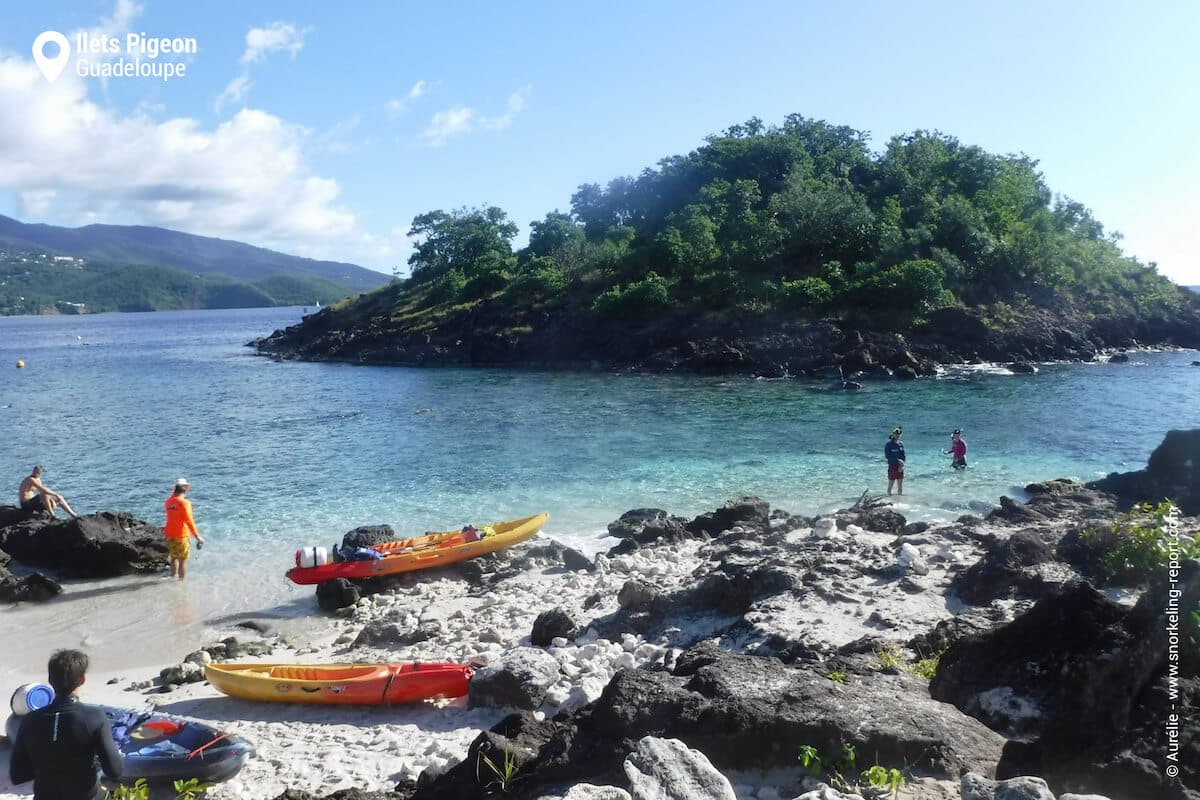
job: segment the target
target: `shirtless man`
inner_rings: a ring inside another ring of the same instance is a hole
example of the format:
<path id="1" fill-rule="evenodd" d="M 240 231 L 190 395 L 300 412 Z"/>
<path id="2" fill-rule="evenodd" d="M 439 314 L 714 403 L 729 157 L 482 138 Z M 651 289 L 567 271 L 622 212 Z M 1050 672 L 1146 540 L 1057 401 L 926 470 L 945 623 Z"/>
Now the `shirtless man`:
<path id="1" fill-rule="evenodd" d="M 33 467 L 31 474 L 22 480 L 19 487 L 19 504 L 22 510 L 29 512 L 37 511 L 44 508 L 51 516 L 55 516 L 55 508 L 61 506 L 73 519 L 79 519 L 78 515 L 72 510 L 63 496 L 46 486 L 40 479 L 43 472 L 43 467 L 39 465 Z"/>

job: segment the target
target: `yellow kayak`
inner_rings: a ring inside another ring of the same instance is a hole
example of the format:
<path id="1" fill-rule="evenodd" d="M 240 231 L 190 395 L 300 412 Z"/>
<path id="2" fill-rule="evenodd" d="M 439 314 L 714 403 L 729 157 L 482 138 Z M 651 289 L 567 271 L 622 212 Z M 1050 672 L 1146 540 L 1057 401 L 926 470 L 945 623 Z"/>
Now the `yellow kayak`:
<path id="1" fill-rule="evenodd" d="M 438 697 L 457 697 L 466 694 L 472 669 L 469 665 L 447 662 L 405 662 L 401 663 L 311 665 L 243 663 L 211 663 L 205 666 L 207 680 L 218 690 L 230 696 L 248 700 L 349 705 L 386 705 L 416 701 Z"/>
<path id="2" fill-rule="evenodd" d="M 493 523 L 471 531 L 457 530 L 436 533 L 375 545 L 371 548 L 383 555 L 379 560 L 347 561 L 308 567 L 296 567 L 285 573 L 288 578 L 299 585 L 316 584 L 335 578 L 360 579 L 443 566 L 510 547 L 534 536 L 547 521 L 548 513 L 533 516 Z"/>

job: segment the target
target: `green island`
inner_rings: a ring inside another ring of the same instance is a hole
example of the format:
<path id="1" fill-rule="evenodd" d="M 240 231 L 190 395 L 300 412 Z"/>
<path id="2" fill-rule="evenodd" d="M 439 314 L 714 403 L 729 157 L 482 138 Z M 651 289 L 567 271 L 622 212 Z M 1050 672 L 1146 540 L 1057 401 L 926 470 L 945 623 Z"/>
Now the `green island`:
<path id="1" fill-rule="evenodd" d="M 514 250 L 518 227 L 500 207 L 429 211 L 412 220 L 411 275 L 322 311 L 303 323 L 255 343 L 261 352 L 282 357 L 410 364 L 501 364 L 564 367 L 593 366 L 799 374 L 833 365 L 847 370 L 910 369 L 919 374 L 947 361 L 1091 358 L 1103 348 L 1144 344 L 1200 345 L 1200 301 L 1156 272 L 1156 266 L 1122 254 L 1120 233 L 1108 232 L 1082 203 L 1053 194 L 1030 156 L 993 154 L 936 131 L 895 136 L 875 153 L 864 131 L 790 114 L 779 126 L 753 119 L 706 138 L 696 151 L 663 159 L 639 175 L 579 186 L 567 213 L 556 210 L 533 222 L 527 246 Z"/>

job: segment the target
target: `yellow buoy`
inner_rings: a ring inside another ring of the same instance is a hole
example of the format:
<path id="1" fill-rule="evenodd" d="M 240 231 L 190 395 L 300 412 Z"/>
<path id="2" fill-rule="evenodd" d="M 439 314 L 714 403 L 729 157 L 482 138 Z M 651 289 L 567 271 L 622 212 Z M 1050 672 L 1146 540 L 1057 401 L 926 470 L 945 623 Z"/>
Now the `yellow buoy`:
<path id="1" fill-rule="evenodd" d="M 26 363 L 22 360 L 17 360 L 16 364 L 17 369 L 24 368 L 25 364 Z"/>

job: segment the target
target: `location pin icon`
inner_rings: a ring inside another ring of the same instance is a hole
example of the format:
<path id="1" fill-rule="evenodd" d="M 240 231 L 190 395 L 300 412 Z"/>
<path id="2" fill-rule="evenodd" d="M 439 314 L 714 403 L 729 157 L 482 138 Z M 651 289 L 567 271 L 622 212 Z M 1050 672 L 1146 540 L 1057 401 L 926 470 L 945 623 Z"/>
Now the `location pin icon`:
<path id="1" fill-rule="evenodd" d="M 37 36 L 34 41 L 32 49 L 34 60 L 36 65 L 48 82 L 52 83 L 58 78 L 65 68 L 70 57 L 70 45 L 67 37 L 56 31 L 45 31 Z M 59 51 L 55 57 L 47 57 L 44 52 L 44 47 L 49 41 L 58 45 Z"/>

